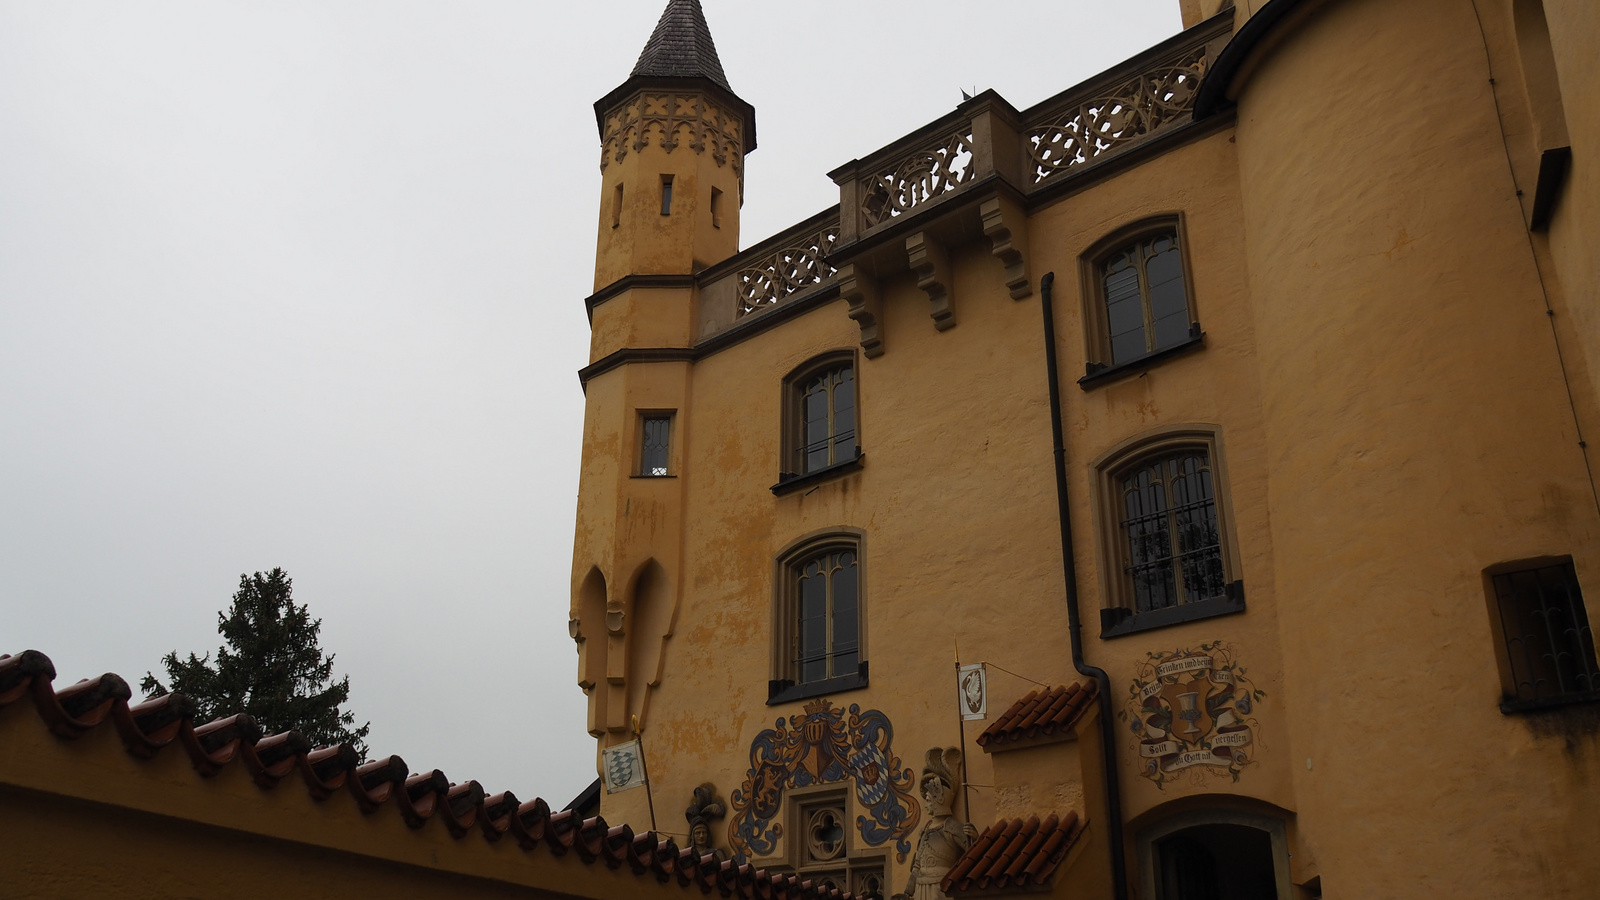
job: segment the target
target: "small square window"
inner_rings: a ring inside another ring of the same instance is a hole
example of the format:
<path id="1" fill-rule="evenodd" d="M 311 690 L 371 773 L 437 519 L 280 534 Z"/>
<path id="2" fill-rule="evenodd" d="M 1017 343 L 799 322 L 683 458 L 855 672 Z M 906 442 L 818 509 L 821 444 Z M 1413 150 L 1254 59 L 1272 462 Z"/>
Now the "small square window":
<path id="1" fill-rule="evenodd" d="M 670 445 L 671 417 L 663 415 L 653 415 L 642 418 L 641 431 L 640 475 L 650 477 L 660 477 L 669 475 L 668 467 Z"/>
<path id="2" fill-rule="evenodd" d="M 1552 564 L 1504 570 L 1490 575 L 1491 599 L 1503 651 L 1501 666 L 1504 693 L 1503 710 L 1509 711 L 1600 699 L 1600 672 L 1593 637 L 1574 566 L 1569 559 Z"/>
<path id="3" fill-rule="evenodd" d="M 791 791 L 789 795 L 788 833 L 797 836 L 791 840 L 787 860 L 775 861 L 765 867 L 771 872 L 782 872 L 810 882 L 820 891 L 852 892 L 858 897 L 888 897 L 885 856 L 875 848 L 857 846 L 853 825 L 857 820 L 849 791 L 831 786 Z"/>

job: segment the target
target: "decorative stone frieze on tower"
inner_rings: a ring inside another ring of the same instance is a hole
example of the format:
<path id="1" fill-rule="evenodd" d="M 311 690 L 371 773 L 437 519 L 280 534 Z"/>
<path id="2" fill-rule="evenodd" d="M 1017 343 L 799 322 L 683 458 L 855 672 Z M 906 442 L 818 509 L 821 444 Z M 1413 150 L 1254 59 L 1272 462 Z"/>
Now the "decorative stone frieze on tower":
<path id="1" fill-rule="evenodd" d="M 744 155 L 754 148 L 754 110 L 730 89 L 698 0 L 670 0 L 628 79 L 594 105 L 601 144 L 601 188 L 594 294 L 590 299 L 592 330 L 591 363 L 605 358 L 617 363 L 588 382 L 584 458 L 575 548 L 570 628 L 580 655 L 580 682 L 589 700 L 588 728 L 604 746 L 626 741 L 646 726 L 651 688 L 659 682 L 663 652 L 680 600 L 683 482 L 679 476 L 686 445 L 693 364 L 688 357 L 699 299 L 694 274 L 737 253 Z"/>
<path id="2" fill-rule="evenodd" d="M 595 286 L 597 290 L 627 275 L 691 274 L 737 252 L 744 155 L 755 147 L 754 110 L 731 91 L 698 0 L 671 0 L 627 81 L 594 104 L 602 143 L 601 167 L 603 178 Z"/>

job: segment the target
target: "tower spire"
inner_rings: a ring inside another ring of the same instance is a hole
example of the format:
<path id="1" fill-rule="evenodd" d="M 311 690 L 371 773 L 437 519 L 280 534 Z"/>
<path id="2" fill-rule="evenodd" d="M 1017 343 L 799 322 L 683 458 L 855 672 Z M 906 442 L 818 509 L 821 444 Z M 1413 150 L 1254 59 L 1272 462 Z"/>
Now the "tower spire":
<path id="1" fill-rule="evenodd" d="M 699 0 L 670 0 L 632 72 L 630 77 L 702 77 L 731 92 L 711 35 Z"/>

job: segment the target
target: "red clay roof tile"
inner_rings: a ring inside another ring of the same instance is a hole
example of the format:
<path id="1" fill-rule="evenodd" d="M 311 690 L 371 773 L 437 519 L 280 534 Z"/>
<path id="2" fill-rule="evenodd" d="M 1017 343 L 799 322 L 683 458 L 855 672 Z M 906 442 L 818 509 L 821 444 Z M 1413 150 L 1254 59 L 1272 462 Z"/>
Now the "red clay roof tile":
<path id="1" fill-rule="evenodd" d="M 1075 725 L 1097 693 L 1096 682 L 1034 689 L 1014 704 L 977 738 L 977 742 L 987 753 L 1019 746 L 1070 739 Z"/>
<path id="2" fill-rule="evenodd" d="M 581 821 L 570 811 L 554 813 L 542 798 L 520 803 L 509 791 L 490 797 L 475 780 L 453 785 L 438 769 L 412 775 L 404 761 L 396 755 L 362 764 L 350 745 L 314 749 L 298 731 L 264 737 L 256 721 L 241 714 L 196 726 L 193 702 L 178 693 L 130 705 L 131 691 L 123 679 L 110 674 L 57 691 L 51 686 L 57 674 L 48 657 L 35 651 L 0 656 L 0 709 L 31 695 L 37 713 L 55 735 L 74 740 L 111 718 L 126 750 L 137 759 L 151 759 L 176 742 L 200 774 L 210 776 L 240 760 L 260 787 L 271 790 L 298 768 L 311 796 L 324 802 L 343 790 L 351 794 L 361 813 L 374 814 L 391 805 L 411 828 L 420 829 L 439 817 L 456 840 L 478 830 L 492 841 L 510 835 L 524 852 L 535 853 L 542 847 L 556 856 L 574 855 L 581 863 L 619 869 L 625 865 L 637 876 L 664 885 L 674 881 L 692 893 L 785 900 L 853 900 L 853 895 L 707 855 L 703 857 L 654 832 L 634 833 L 629 825 L 609 826 L 601 816 Z"/>
<path id="3" fill-rule="evenodd" d="M 985 892 L 1021 889 L 1047 882 L 1083 831 L 1083 825 L 1075 812 L 1068 812 L 1064 818 L 1052 815 L 1042 822 L 1037 818 L 1002 820 L 987 828 L 958 860 L 941 882 L 941 890 L 954 896 Z"/>

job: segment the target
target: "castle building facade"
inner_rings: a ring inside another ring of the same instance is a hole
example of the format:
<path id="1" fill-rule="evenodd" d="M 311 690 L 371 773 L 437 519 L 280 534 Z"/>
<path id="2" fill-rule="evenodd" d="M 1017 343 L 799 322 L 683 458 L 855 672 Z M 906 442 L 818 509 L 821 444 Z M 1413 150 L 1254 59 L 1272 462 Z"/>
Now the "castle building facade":
<path id="1" fill-rule="evenodd" d="M 862 896 L 1053 895 L 1117 899 L 1591 896 L 1600 877 L 1600 679 L 1589 617 L 1600 591 L 1600 504 L 1591 439 L 1600 426 L 1600 5 L 1573 0 L 1181 0 L 1185 31 L 1106 72 L 1022 111 L 992 91 L 832 172 L 840 205 L 739 249 L 744 156 L 756 148 L 755 110 L 734 91 L 697 0 L 672 0 L 628 80 L 595 104 L 602 151 L 590 360 L 569 622 L 600 764 L 605 820 L 681 834 L 731 881 L 777 871 Z"/>

